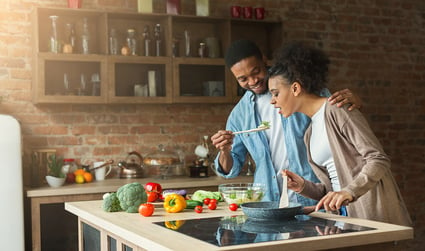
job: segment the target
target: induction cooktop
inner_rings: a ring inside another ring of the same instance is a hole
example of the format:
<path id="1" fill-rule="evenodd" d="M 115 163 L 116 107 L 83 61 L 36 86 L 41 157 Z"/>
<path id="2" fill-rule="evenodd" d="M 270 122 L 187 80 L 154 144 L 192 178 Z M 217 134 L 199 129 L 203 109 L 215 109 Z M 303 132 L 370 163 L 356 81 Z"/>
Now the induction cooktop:
<path id="1" fill-rule="evenodd" d="M 231 216 L 172 221 L 164 222 L 155 222 L 155 224 L 209 243 L 218 246 L 225 246 L 254 243 L 290 239 L 354 232 L 374 230 L 374 228 L 351 224 L 340 221 L 336 221 L 303 215 L 298 215 L 290 219 L 279 221 L 263 221 L 253 220 L 243 215 Z"/>

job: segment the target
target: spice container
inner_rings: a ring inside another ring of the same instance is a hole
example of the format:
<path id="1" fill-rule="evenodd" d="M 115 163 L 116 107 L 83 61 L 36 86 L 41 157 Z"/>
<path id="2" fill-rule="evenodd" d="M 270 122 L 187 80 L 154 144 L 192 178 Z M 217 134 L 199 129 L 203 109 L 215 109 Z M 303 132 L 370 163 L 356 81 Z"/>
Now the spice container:
<path id="1" fill-rule="evenodd" d="M 205 43 L 201 42 L 199 45 L 198 52 L 199 57 L 204 58 L 206 56 L 207 52 L 207 48 Z"/>

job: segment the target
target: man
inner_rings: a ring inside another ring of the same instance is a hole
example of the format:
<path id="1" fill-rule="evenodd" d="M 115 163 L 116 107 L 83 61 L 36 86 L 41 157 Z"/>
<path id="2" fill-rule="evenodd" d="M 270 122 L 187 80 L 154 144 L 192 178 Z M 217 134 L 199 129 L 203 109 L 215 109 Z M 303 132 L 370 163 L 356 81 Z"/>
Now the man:
<path id="1" fill-rule="evenodd" d="M 225 130 L 220 130 L 211 137 L 212 143 L 219 151 L 215 164 L 218 173 L 226 178 L 230 178 L 238 176 L 242 168 L 248 152 L 256 164 L 256 170 L 254 176 L 254 182 L 268 185 L 264 200 L 269 201 L 279 201 L 282 188 L 282 181 L 281 170 L 288 169 L 313 182 L 319 182 L 308 163 L 306 150 L 303 138 L 310 121 L 308 117 L 302 114 L 295 114 L 289 118 L 283 118 L 270 103 L 271 95 L 268 90 L 267 79 L 267 67 L 263 55 L 256 44 L 248 40 L 238 40 L 231 44 L 225 56 L 226 63 L 242 88 L 247 90 L 229 116 Z M 360 102 L 348 89 L 335 93 L 330 98 L 331 103 L 341 105 L 352 102 L 351 109 L 360 108 Z M 297 202 L 304 206 L 316 205 L 316 201 L 306 198 L 290 191 L 289 197 L 291 202 Z M 270 129 L 261 132 L 233 135 L 234 131 L 246 130 L 258 127 L 262 121 L 270 122 Z M 324 95 L 329 96 L 329 92 L 324 89 Z"/>

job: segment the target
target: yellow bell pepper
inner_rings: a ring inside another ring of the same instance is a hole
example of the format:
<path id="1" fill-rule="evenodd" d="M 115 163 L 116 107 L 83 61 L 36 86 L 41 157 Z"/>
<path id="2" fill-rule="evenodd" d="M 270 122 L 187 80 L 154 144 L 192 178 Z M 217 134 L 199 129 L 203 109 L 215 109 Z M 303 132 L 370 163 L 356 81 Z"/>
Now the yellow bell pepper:
<path id="1" fill-rule="evenodd" d="M 181 195 L 177 194 L 169 194 L 165 197 L 164 202 L 164 208 L 166 212 L 171 213 L 175 213 L 183 211 L 186 207 L 186 202 L 185 198 Z"/>
<path id="2" fill-rule="evenodd" d="M 170 229 L 174 230 L 178 230 L 185 222 L 185 220 L 178 220 L 174 221 L 165 221 L 165 226 Z"/>

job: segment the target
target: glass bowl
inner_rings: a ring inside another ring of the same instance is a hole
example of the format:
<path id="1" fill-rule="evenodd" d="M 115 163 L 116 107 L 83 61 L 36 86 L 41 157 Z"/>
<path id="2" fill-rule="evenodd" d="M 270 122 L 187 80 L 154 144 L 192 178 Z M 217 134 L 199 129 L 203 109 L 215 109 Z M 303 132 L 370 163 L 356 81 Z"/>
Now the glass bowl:
<path id="1" fill-rule="evenodd" d="M 239 206 L 240 204 L 248 202 L 256 202 L 261 201 L 264 196 L 265 190 L 266 190 L 266 186 L 262 184 L 246 183 L 230 183 L 226 184 L 222 184 L 217 187 L 222 196 L 225 201 L 229 204 L 235 203 Z"/>

